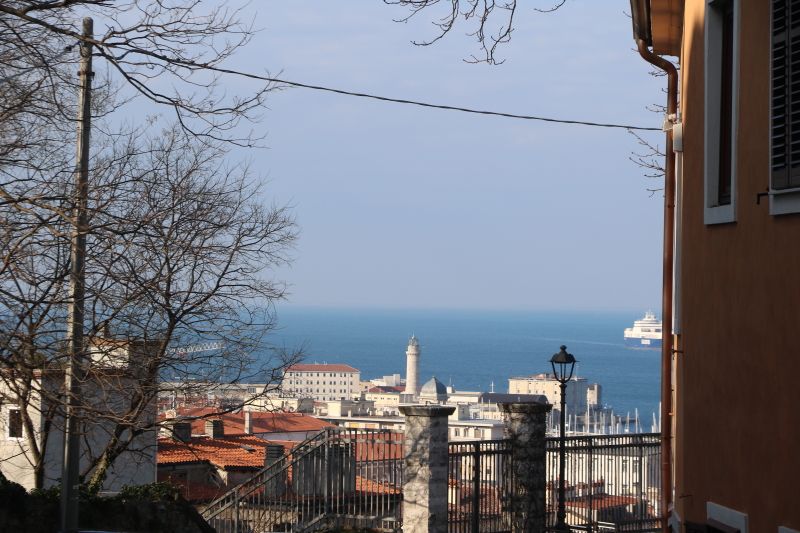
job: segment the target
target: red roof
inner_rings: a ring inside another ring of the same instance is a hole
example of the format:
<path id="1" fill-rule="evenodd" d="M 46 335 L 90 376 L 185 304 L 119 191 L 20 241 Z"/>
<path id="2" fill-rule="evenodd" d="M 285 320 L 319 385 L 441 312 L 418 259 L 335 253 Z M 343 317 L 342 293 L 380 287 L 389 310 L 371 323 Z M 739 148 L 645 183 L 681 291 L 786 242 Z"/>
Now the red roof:
<path id="1" fill-rule="evenodd" d="M 158 482 L 167 482 L 176 487 L 184 498 L 190 503 L 205 502 L 209 502 L 215 500 L 229 490 L 227 486 L 218 486 L 214 484 L 197 482 L 174 476 L 173 473 L 158 473 Z"/>
<path id="2" fill-rule="evenodd" d="M 266 412 L 250 411 L 251 421 L 251 433 L 258 434 L 303 432 L 303 433 L 320 431 L 335 425 L 302 413 L 282 412 Z M 216 414 L 220 411 L 212 407 L 177 409 L 177 417 L 192 418 L 192 434 L 198 435 L 205 434 L 205 423 L 207 419 L 218 419 L 223 421 L 223 431 L 225 435 L 244 434 L 245 411 L 241 411 L 233 413 Z"/>
<path id="3" fill-rule="evenodd" d="M 359 370 L 345 364 L 294 364 L 286 369 L 285 373 L 292 372 L 360 372 Z"/>
<path id="4" fill-rule="evenodd" d="M 595 510 L 606 509 L 632 505 L 641 501 L 634 497 L 626 496 L 600 494 L 591 496 L 591 500 L 585 496 L 578 499 L 566 500 L 566 506 L 577 508 L 591 508 Z"/>
<path id="5" fill-rule="evenodd" d="M 227 470 L 234 469 L 251 469 L 258 470 L 265 465 L 266 448 L 269 442 L 252 435 L 239 435 L 235 436 L 226 436 L 214 439 L 209 437 L 192 437 L 189 442 L 182 442 L 169 438 L 158 438 L 157 464 L 162 465 L 207 462 L 219 468 Z"/>
<path id="6" fill-rule="evenodd" d="M 402 393 L 406 390 L 404 386 L 374 386 L 367 390 L 368 393 Z"/>

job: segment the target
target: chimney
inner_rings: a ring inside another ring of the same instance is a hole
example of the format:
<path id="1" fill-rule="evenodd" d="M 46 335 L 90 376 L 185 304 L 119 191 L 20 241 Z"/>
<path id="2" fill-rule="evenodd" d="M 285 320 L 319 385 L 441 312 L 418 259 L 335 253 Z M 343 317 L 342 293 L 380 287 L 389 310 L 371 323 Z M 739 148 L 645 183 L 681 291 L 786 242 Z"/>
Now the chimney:
<path id="1" fill-rule="evenodd" d="M 206 435 L 214 439 L 224 437 L 224 432 L 223 421 L 219 419 L 215 419 L 211 420 L 205 420 L 205 431 Z"/>
<path id="2" fill-rule="evenodd" d="M 191 422 L 175 422 L 172 426 L 172 438 L 177 441 L 182 442 L 188 442 L 191 438 Z"/>
<path id="3" fill-rule="evenodd" d="M 245 411 L 244 414 L 244 433 L 247 434 L 251 434 L 252 432 L 252 427 L 251 412 L 249 411 Z"/>
<path id="4" fill-rule="evenodd" d="M 268 444 L 265 449 L 265 466 L 269 466 L 284 457 L 284 449 L 282 445 Z"/>

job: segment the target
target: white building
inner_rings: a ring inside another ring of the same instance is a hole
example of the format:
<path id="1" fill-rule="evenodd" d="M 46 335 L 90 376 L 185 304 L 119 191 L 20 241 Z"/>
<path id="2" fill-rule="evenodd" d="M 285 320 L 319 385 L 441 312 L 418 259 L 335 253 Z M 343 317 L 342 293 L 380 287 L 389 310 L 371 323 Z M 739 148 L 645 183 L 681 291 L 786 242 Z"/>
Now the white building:
<path id="1" fill-rule="evenodd" d="M 400 391 L 404 391 L 405 379 L 399 374 L 395 373 L 390 375 L 385 375 L 380 378 L 376 378 L 369 381 L 370 384 L 369 387 L 375 386 L 380 387 L 400 387 Z"/>
<path id="2" fill-rule="evenodd" d="M 373 402 L 376 413 L 382 416 L 394 416 L 399 415 L 399 407 L 404 386 L 374 386 L 366 391 L 364 395 L 365 400 Z"/>
<path id="3" fill-rule="evenodd" d="M 554 410 L 560 409 L 561 395 L 560 383 L 550 374 L 541 373 L 534 375 L 509 378 L 509 394 L 533 394 L 546 396 L 548 403 L 553 405 Z M 566 409 L 568 414 L 581 416 L 586 413 L 590 394 L 589 393 L 590 387 L 586 378 L 573 377 L 566 385 Z M 597 393 L 593 391 L 592 398 L 598 397 Z"/>
<path id="4" fill-rule="evenodd" d="M 0 470 L 6 478 L 29 489 L 40 485 L 44 489 L 59 484 L 62 476 L 65 417 L 63 411 L 64 372 L 60 369 L 34 371 L 30 376 L 6 373 L 0 381 Z M 80 470 L 84 474 L 107 446 L 116 427 L 116 418 L 128 412 L 131 393 L 138 388 L 153 386 L 145 384 L 141 375 L 141 359 L 151 347 L 147 343 L 124 341 L 95 337 L 89 339 L 88 349 L 92 363 L 81 387 L 81 399 L 92 413 L 81 420 Z M 156 432 L 154 428 L 156 416 L 156 401 L 145 406 L 135 425 L 145 430 L 132 438 L 127 430 L 123 431 L 121 439 L 132 439 L 127 449 L 116 458 L 107 473 L 101 490 L 115 492 L 127 485 L 151 484 L 156 478 Z M 19 405 L 18 392 L 29 385 L 31 390 L 26 399 L 27 409 L 23 412 Z M 37 456 L 41 457 L 41 471 L 37 474 L 34 468 Z M 31 424 L 24 423 L 26 413 Z"/>
<path id="5" fill-rule="evenodd" d="M 360 371 L 346 364 L 318 364 L 295 364 L 286 369 L 283 379 L 282 388 L 285 394 L 300 397 L 311 398 L 316 401 L 328 401 L 352 398 L 360 394 Z"/>

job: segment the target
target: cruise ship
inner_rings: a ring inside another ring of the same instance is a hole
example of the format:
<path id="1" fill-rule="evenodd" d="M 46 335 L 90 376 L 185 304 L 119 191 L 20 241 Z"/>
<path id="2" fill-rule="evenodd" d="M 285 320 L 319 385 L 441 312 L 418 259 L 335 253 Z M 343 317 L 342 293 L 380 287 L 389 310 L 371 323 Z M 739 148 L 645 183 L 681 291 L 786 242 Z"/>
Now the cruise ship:
<path id="1" fill-rule="evenodd" d="M 630 347 L 645 348 L 660 348 L 662 344 L 662 323 L 652 312 L 648 311 L 642 319 L 635 321 L 633 327 L 624 329 L 624 337 L 625 345 Z"/>

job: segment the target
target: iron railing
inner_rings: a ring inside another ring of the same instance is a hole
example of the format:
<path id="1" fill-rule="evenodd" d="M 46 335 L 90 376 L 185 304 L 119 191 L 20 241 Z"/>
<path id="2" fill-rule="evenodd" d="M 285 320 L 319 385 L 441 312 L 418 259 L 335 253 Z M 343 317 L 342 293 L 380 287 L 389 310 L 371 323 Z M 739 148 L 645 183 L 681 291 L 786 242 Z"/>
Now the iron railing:
<path id="1" fill-rule="evenodd" d="M 565 438 L 565 480 L 566 522 L 573 530 L 595 532 L 616 531 L 637 532 L 660 531 L 662 523 L 659 510 L 661 491 L 660 466 L 660 433 L 569 437 Z M 514 456 L 509 440 L 453 442 L 449 444 L 448 529 L 449 533 L 500 533 L 511 530 L 511 500 L 514 496 L 513 462 Z M 548 528 L 554 525 L 558 500 L 559 438 L 546 438 L 546 475 L 545 498 Z"/>
<path id="2" fill-rule="evenodd" d="M 513 489 L 514 481 L 511 469 L 512 449 L 508 440 L 491 440 L 487 441 L 455 442 L 449 443 L 448 474 L 448 532 L 457 533 L 502 532 L 511 530 L 511 515 L 507 500 Z"/>
<path id="3" fill-rule="evenodd" d="M 402 434 L 386 430 L 355 430 L 331 428 L 302 443 L 220 498 L 207 506 L 202 513 L 203 518 L 219 533 L 304 532 L 334 527 L 366 528 L 392 531 L 399 529 L 402 482 Z"/>
<path id="4" fill-rule="evenodd" d="M 402 434 L 388 430 L 354 430 L 331 428 L 302 443 L 285 455 L 276 455 L 271 464 L 221 498 L 208 505 L 201 515 L 220 533 L 257 533 L 269 531 L 303 532 L 336 527 L 364 528 L 391 531 L 400 530 L 403 474 Z M 567 522 L 574 531 L 618 531 L 643 532 L 660 530 L 660 434 L 566 437 L 565 476 Z M 453 533 L 499 533 L 511 530 L 511 501 L 515 494 L 514 453 L 509 440 L 450 442 L 448 462 L 448 532 Z M 546 484 L 544 491 L 548 527 L 554 526 L 558 490 L 559 438 L 547 438 L 546 443 Z"/>
<path id="5" fill-rule="evenodd" d="M 574 436 L 565 438 L 565 480 L 566 521 L 574 530 L 587 531 L 628 531 L 635 532 L 660 531 L 662 524 L 660 517 L 661 485 L 661 454 L 659 433 L 641 434 Z M 546 496 L 549 526 L 555 525 L 558 500 L 559 438 L 547 438 L 546 443 L 546 463 L 547 473 Z"/>

